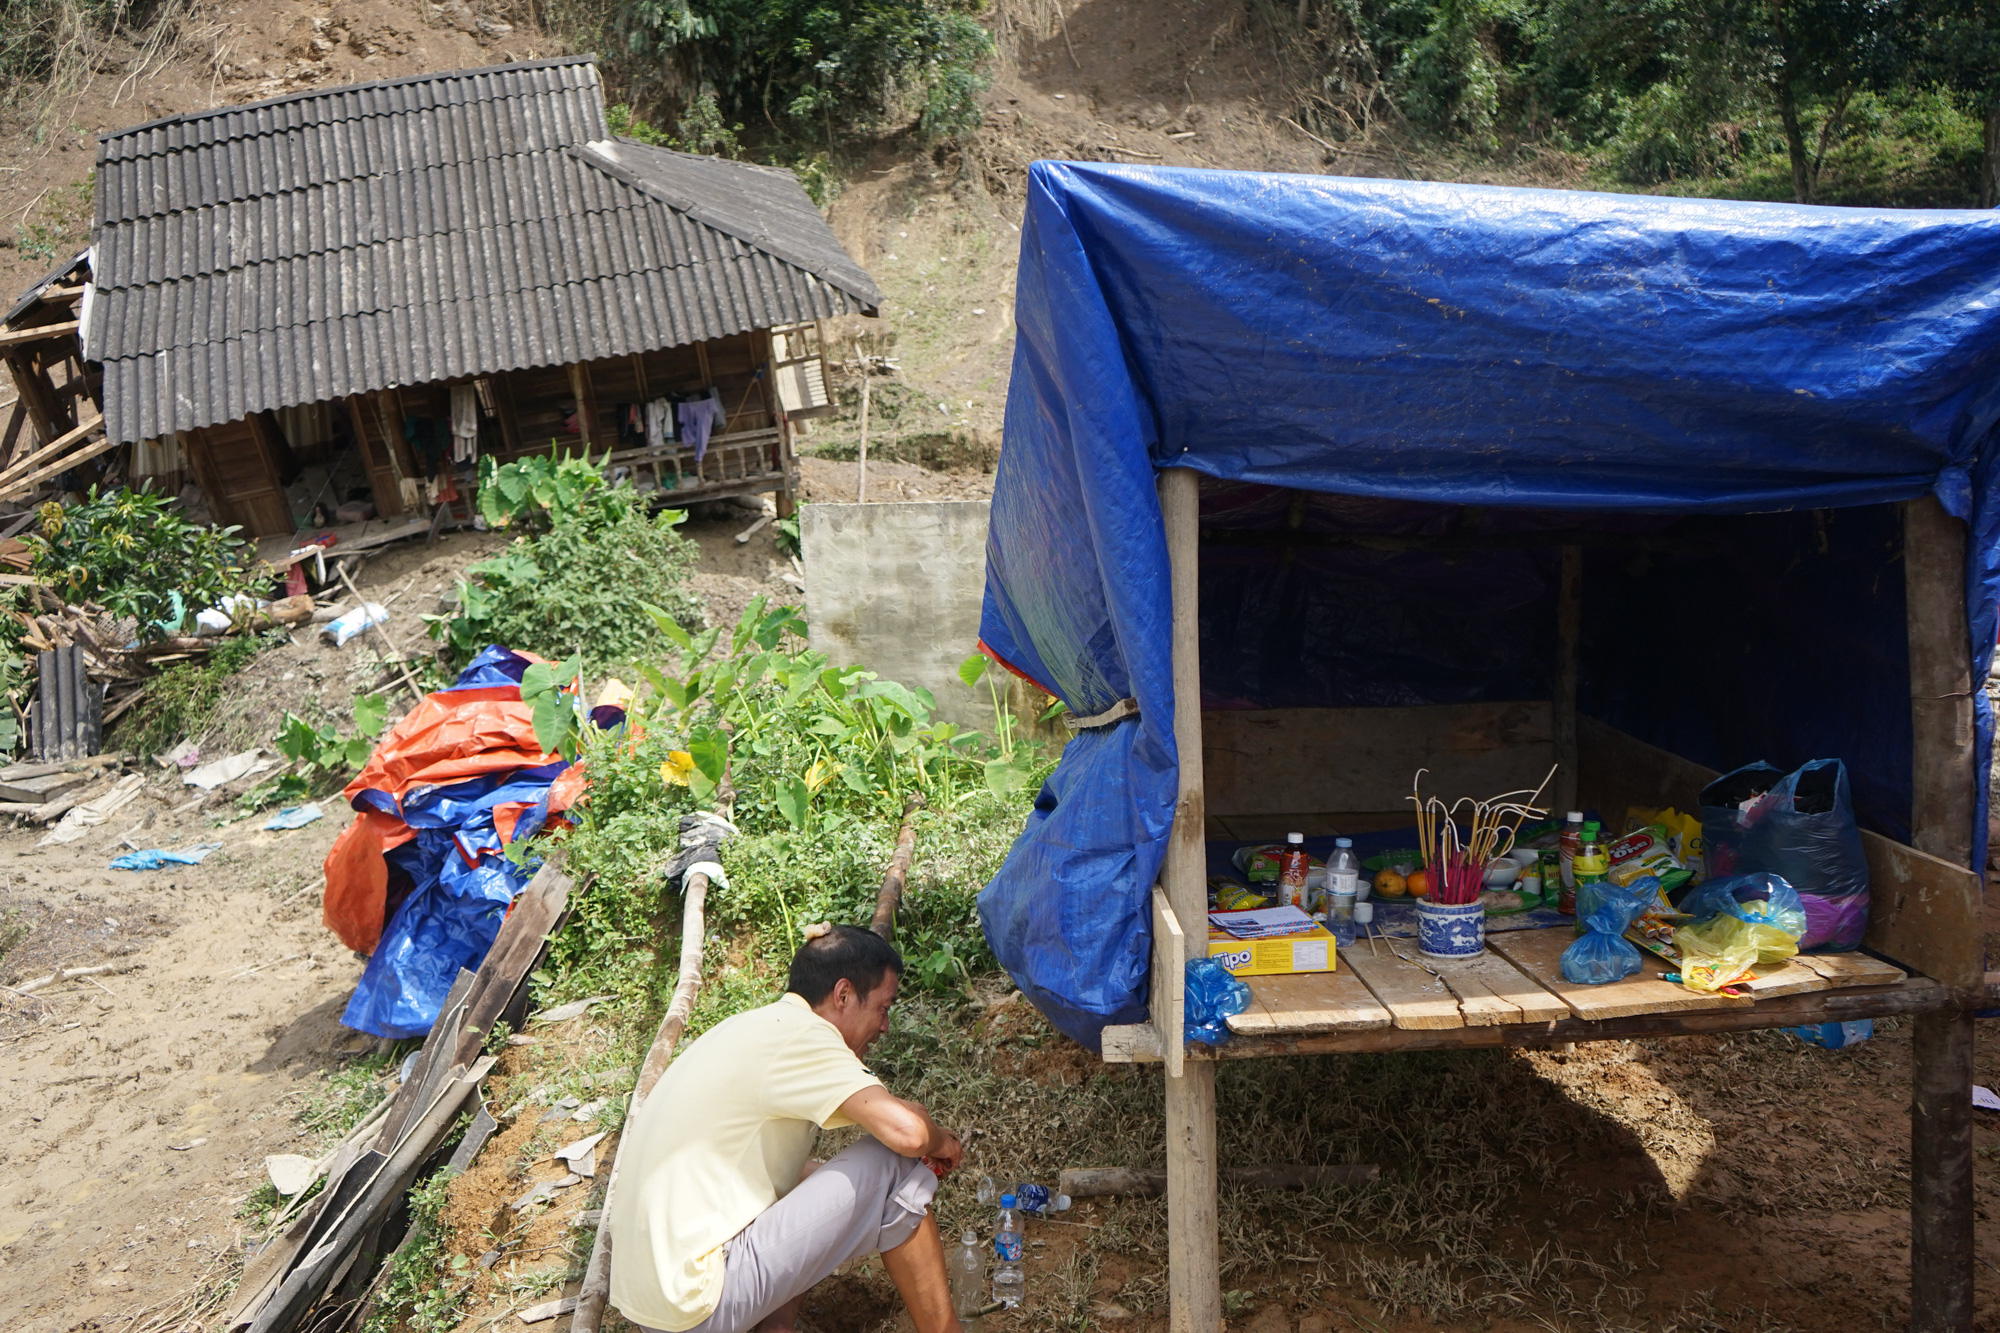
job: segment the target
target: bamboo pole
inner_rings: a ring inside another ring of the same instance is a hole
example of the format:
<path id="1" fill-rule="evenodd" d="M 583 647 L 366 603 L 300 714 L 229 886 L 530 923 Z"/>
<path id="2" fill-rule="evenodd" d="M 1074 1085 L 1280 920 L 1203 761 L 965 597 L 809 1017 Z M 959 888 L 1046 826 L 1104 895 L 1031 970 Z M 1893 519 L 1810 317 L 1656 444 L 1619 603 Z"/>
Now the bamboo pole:
<path id="1" fill-rule="evenodd" d="M 912 792 L 906 796 L 901 826 L 898 832 L 894 851 L 883 879 L 870 929 L 884 940 L 893 941 L 895 916 L 905 887 L 914 851 L 916 814 L 926 805 L 921 793 Z"/>
<path id="2" fill-rule="evenodd" d="M 701 986 L 705 896 L 710 884 L 708 875 L 697 871 L 686 875 L 678 979 L 666 1013 L 639 1071 L 606 1180 L 606 1191 L 594 1241 L 570 1326 L 570 1333 L 598 1333 L 608 1300 L 611 1257 L 610 1215 L 625 1143 L 643 1104 L 667 1068 L 679 1039 L 684 1033 Z M 726 768 L 717 790 L 714 811 L 727 818 L 733 809 L 734 791 Z"/>
<path id="3" fill-rule="evenodd" d="M 866 468 L 868 453 L 870 396 L 872 382 L 866 361 L 857 344 L 855 348 L 857 363 L 860 368 L 863 381 L 861 401 L 857 503 L 866 503 Z"/>

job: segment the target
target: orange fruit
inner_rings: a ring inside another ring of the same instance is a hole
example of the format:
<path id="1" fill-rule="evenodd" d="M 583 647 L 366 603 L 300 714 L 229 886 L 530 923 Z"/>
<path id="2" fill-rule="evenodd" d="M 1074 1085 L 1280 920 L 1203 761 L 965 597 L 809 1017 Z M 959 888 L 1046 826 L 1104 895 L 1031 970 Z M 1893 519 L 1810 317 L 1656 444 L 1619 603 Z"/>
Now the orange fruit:
<path id="1" fill-rule="evenodd" d="M 1408 892 L 1406 878 L 1394 870 L 1385 868 L 1377 873 L 1373 881 L 1373 889 L 1376 894 L 1389 898 L 1401 898 Z"/>
<path id="2" fill-rule="evenodd" d="M 1407 889 L 1410 896 L 1418 898 L 1427 898 L 1432 890 L 1433 881 L 1431 872 L 1427 869 L 1419 869 L 1411 873 L 1406 880 Z"/>

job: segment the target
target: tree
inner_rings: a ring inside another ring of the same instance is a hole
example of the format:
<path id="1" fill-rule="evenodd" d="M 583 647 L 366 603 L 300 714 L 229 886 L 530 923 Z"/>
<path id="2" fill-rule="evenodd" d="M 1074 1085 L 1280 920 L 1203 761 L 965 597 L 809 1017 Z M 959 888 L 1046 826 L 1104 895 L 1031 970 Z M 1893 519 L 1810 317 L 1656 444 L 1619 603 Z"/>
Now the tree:
<path id="1" fill-rule="evenodd" d="M 2000 0 L 1922 0 L 1912 18 L 1915 36 L 1912 74 L 1951 88 L 1981 112 L 1984 128 L 1979 207 L 2000 207 Z"/>
<path id="2" fill-rule="evenodd" d="M 1827 149 L 1838 136 L 1852 96 L 1863 90 L 1886 91 L 1902 77 L 1914 55 L 1913 5 L 1907 0 L 1764 0 L 1765 40 L 1771 55 L 1770 83 L 1777 102 L 1789 154 L 1796 202 L 1812 203 Z M 1815 146 L 1809 151 L 1801 120 L 1801 104 L 1815 99 L 1825 106 Z"/>

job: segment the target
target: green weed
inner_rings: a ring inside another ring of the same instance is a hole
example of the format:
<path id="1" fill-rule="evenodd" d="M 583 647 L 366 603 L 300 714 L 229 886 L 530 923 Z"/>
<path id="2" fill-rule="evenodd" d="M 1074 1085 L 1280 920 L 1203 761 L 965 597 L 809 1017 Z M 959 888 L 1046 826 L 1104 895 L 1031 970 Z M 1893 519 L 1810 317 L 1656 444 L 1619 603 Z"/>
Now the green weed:
<path id="1" fill-rule="evenodd" d="M 222 701 L 226 683 L 270 642 L 283 637 L 278 631 L 266 636 L 235 636 L 220 640 L 205 662 L 175 664 L 146 682 L 144 696 L 116 726 L 121 746 L 141 754 L 158 754 L 183 739 L 200 736 Z"/>
<path id="2" fill-rule="evenodd" d="M 391 1257 L 376 1307 L 365 1326 L 366 1333 L 394 1333 L 405 1328 L 413 1333 L 444 1333 L 457 1327 L 465 1312 L 471 1280 L 462 1274 L 471 1267 L 467 1256 L 450 1254 L 447 1245 L 449 1234 L 441 1219 L 453 1173 L 444 1167 L 408 1194 L 410 1232 Z"/>

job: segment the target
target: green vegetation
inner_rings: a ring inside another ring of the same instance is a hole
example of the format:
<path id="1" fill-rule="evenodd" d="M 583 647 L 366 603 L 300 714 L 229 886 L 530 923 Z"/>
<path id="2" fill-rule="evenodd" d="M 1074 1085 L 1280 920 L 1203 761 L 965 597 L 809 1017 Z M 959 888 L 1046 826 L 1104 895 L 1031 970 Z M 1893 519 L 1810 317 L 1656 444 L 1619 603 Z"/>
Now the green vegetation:
<path id="1" fill-rule="evenodd" d="M 465 1311 L 467 1284 L 454 1270 L 469 1268 L 470 1259 L 449 1252 L 442 1216 L 454 1172 L 442 1167 L 408 1194 L 409 1235 L 388 1260 L 388 1272 L 380 1287 L 376 1309 L 365 1325 L 366 1333 L 391 1333 L 403 1327 L 418 1333 L 444 1333 L 457 1328 Z"/>
<path id="2" fill-rule="evenodd" d="M 1982 179 L 1982 149 L 2000 137 L 2000 11 L 1941 0 L 1421 0 L 1257 0 L 1255 7 L 1273 34 L 1298 116 L 1329 140 L 1364 136 L 1379 123 L 1448 152 L 1507 164 L 1550 149 L 1582 157 L 1602 185 L 1824 202 L 1942 206 L 1992 202 L 1991 167 Z"/>
<path id="3" fill-rule="evenodd" d="M 82 181 L 53 188 L 37 201 L 17 224 L 18 245 L 23 256 L 35 264 L 52 267 L 59 261 L 66 261 L 88 244 L 93 211 L 95 174 L 93 169 Z M 4 65 L 4 56 L 0 56 L 0 65 Z M 0 36 L 0 46 L 6 39 Z"/>
<path id="4" fill-rule="evenodd" d="M 161 753 L 183 738 L 198 737 L 222 701 L 228 681 L 272 639 L 284 637 L 279 631 L 264 636 L 234 636 L 220 639 L 206 661 L 174 664 L 147 681 L 143 697 L 117 724 L 120 745 L 142 755 Z"/>
<path id="5" fill-rule="evenodd" d="M 427 616 L 432 636 L 447 644 L 453 662 L 462 663 L 492 642 L 550 657 L 580 652 L 593 667 L 618 665 L 660 650 L 668 641 L 652 619 L 637 610 L 641 603 L 664 607 L 675 624 L 699 630 L 705 619 L 699 600 L 685 587 L 699 550 L 674 530 L 686 516 L 676 509 L 648 515 L 644 497 L 630 487 L 610 485 L 601 466 L 586 459 L 537 457 L 495 468 L 488 462 L 481 484 L 481 504 L 490 522 L 529 530 L 502 553 L 469 568 L 470 580 L 458 584 L 458 608 L 449 616 Z"/>
<path id="6" fill-rule="evenodd" d="M 152 641 L 177 632 L 186 616 L 244 591 L 248 585 L 248 561 L 254 549 L 234 536 L 237 530 L 190 522 L 178 512 L 175 497 L 123 488 L 100 495 L 94 486 L 83 503 L 67 506 L 52 501 L 41 508 L 37 527 L 22 539 L 31 549 L 34 572 L 72 603 L 97 601 L 115 618 L 132 618 L 140 641 Z"/>
<path id="7" fill-rule="evenodd" d="M 857 130 L 882 128 L 913 112 L 918 132 L 929 139 L 960 135 L 978 124 L 977 96 L 988 83 L 984 65 L 994 50 L 992 38 L 976 17 L 980 5 L 962 0 L 628 0 L 616 6 L 612 24 L 621 35 L 635 87 L 650 93 L 673 77 L 700 90 L 681 109 L 677 139 L 693 151 L 711 151 L 732 143 L 744 120 L 768 127 L 777 138 L 833 146 Z"/>

